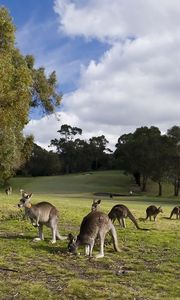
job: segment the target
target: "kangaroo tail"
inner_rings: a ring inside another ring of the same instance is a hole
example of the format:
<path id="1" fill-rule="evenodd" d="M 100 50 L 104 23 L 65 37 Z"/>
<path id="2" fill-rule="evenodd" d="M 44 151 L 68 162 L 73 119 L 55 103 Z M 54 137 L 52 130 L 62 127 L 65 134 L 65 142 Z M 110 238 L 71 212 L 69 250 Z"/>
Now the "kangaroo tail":
<path id="1" fill-rule="evenodd" d="M 139 227 L 139 226 L 135 218 L 132 213 L 128 210 L 128 216 L 134 224 L 138 230 L 149 231 L 149 229 Z"/>
<path id="2" fill-rule="evenodd" d="M 173 210 L 170 215 L 169 219 L 171 219 L 173 215 Z"/>
<path id="3" fill-rule="evenodd" d="M 121 252 L 118 245 L 117 235 L 114 225 L 111 223 L 110 233 L 112 237 L 113 241 L 114 250 L 117 252 Z"/>
<path id="4" fill-rule="evenodd" d="M 56 238 L 60 240 L 65 240 L 69 237 L 63 236 L 62 237 L 58 231 L 57 229 L 56 234 Z"/>
<path id="5" fill-rule="evenodd" d="M 132 213 L 128 210 L 128 216 L 134 224 L 136 227 L 136 228 L 141 230 L 141 229 L 138 224 L 135 218 Z"/>

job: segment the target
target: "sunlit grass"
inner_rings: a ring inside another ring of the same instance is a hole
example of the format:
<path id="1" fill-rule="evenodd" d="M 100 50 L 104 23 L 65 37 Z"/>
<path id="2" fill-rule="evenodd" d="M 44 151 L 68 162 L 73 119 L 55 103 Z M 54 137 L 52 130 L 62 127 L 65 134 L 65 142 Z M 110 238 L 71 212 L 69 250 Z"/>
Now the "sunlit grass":
<path id="1" fill-rule="evenodd" d="M 45 227 L 45 240 L 36 244 L 32 240 L 36 235 L 36 230 L 29 221 L 23 218 L 23 213 L 16 207 L 20 197 L 18 189 L 22 188 L 34 194 L 31 202 L 49 201 L 57 207 L 60 213 L 60 219 L 59 230 L 61 234 L 65 235 L 71 232 L 77 234 L 83 217 L 90 211 L 93 195 L 88 188 L 88 183 L 83 182 L 82 186 L 70 188 L 73 177 L 69 176 L 65 188 L 61 184 L 52 192 L 54 178 L 48 178 L 51 187 L 48 193 L 48 181 L 45 180 L 43 186 L 43 178 L 26 180 L 14 179 L 14 193 L 9 197 L 0 192 L 0 281 L 1 285 L 0 294 L 0 299 L 77 299 L 116 299 L 129 300 L 180 299 L 180 270 L 179 266 L 180 260 L 180 220 L 168 220 L 172 207 L 180 203 L 180 199 L 170 198 L 162 198 L 147 196 L 107 198 L 102 198 L 101 210 L 108 213 L 114 204 L 121 203 L 127 205 L 138 220 L 139 226 L 150 229 L 146 231 L 137 230 L 131 221 L 127 219 L 127 229 L 121 229 L 115 222 L 121 253 L 114 252 L 110 236 L 107 235 L 107 242 L 105 248 L 105 257 L 99 260 L 85 257 L 83 247 L 79 248 L 80 256 L 70 255 L 67 251 L 67 241 L 59 241 L 54 245 L 50 244 L 51 234 L 49 229 Z M 101 191 L 114 191 L 116 185 L 117 192 L 128 191 L 129 187 L 129 181 L 123 180 L 123 188 L 118 190 L 118 184 L 121 185 L 121 181 L 111 179 L 108 185 L 105 179 L 103 184 L 102 171 L 99 182 L 94 183 L 94 191 L 98 192 L 101 185 Z M 163 207 L 163 214 L 158 215 L 156 223 L 148 221 L 139 221 L 145 217 L 146 207 L 151 204 Z M 100 247 L 96 244 L 94 254 L 98 253 Z M 54 186 L 58 183 L 55 178 Z M 93 187 L 93 181 L 89 184 Z M 94 176 L 98 182 L 98 177 Z M 38 185 L 39 179 L 41 183 Z"/>

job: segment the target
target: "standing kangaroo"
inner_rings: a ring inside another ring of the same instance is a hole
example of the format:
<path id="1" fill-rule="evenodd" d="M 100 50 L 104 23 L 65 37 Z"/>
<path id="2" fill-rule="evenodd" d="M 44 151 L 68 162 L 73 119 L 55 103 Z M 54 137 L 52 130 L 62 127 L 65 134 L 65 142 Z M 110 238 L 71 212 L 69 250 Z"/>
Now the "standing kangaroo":
<path id="1" fill-rule="evenodd" d="M 138 224 L 135 218 L 128 208 L 125 205 L 119 204 L 120 205 L 116 205 L 113 207 L 112 208 L 108 215 L 111 220 L 112 220 L 113 224 L 116 219 L 117 219 L 121 227 L 126 228 L 126 225 L 125 218 L 129 217 L 129 219 L 133 222 L 137 229 L 141 229 Z"/>
<path id="2" fill-rule="evenodd" d="M 153 205 L 149 206 L 146 210 L 146 221 L 149 217 L 150 222 L 151 220 L 152 215 L 154 219 L 154 221 L 155 221 L 158 214 L 163 212 L 162 208 L 161 207 L 157 208 L 156 206 Z"/>
<path id="3" fill-rule="evenodd" d="M 12 194 L 12 187 L 10 186 L 6 188 L 5 191 L 5 192 L 8 196 Z"/>
<path id="4" fill-rule="evenodd" d="M 180 220 L 180 206 L 176 206 L 176 208 L 175 206 L 171 212 L 169 219 L 171 219 L 174 213 L 176 215 L 176 219 L 178 219 L 179 218 Z"/>
<path id="5" fill-rule="evenodd" d="M 84 218 L 82 222 L 80 227 L 80 231 L 79 236 L 75 237 L 71 234 L 69 234 L 69 242 L 68 247 L 69 251 L 73 253 L 77 253 L 77 248 L 81 245 L 85 245 L 85 255 L 92 256 L 93 249 L 96 238 L 99 237 L 100 239 L 100 253 L 95 257 L 98 258 L 104 257 L 104 244 L 105 236 L 109 231 L 113 239 L 114 250 L 118 252 L 120 252 L 118 245 L 117 236 L 115 228 L 108 216 L 104 213 L 99 211 L 92 211 L 86 216 Z"/>
<path id="6" fill-rule="evenodd" d="M 18 207 L 24 207 L 25 209 L 25 214 L 31 221 L 33 225 L 38 227 L 38 237 L 33 239 L 35 240 L 33 241 L 39 241 L 44 239 L 43 232 L 43 225 L 47 225 L 46 226 L 51 228 L 52 234 L 52 243 L 56 243 L 56 238 L 61 239 L 59 240 L 67 239 L 67 237 L 63 237 L 59 234 L 57 226 L 58 224 L 58 211 L 55 206 L 48 202 L 42 202 L 35 204 L 31 204 L 30 199 L 31 201 L 32 193 L 28 194 L 24 192 L 22 192 L 22 197 L 19 202 Z"/>

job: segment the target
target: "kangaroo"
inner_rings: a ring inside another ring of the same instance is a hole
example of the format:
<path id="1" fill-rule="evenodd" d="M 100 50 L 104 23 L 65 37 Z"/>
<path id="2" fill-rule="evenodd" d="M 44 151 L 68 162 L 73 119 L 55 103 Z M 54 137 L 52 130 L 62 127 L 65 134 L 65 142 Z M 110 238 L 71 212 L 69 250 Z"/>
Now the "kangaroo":
<path id="1" fill-rule="evenodd" d="M 11 195 L 12 191 L 12 187 L 10 186 L 6 188 L 5 191 L 5 192 L 8 196 Z"/>
<path id="2" fill-rule="evenodd" d="M 104 213 L 99 211 L 92 211 L 86 216 L 84 218 L 81 224 L 80 228 L 80 232 L 77 237 L 75 237 L 71 234 L 69 234 L 69 241 L 68 248 L 69 252 L 76 254 L 77 254 L 77 250 L 80 245 L 85 245 L 85 255 L 90 256 L 92 256 L 93 248 L 96 239 L 98 235 L 100 239 L 100 253 L 95 257 L 98 258 L 104 257 L 104 240 L 107 233 L 110 232 L 111 235 L 113 239 L 114 250 L 118 252 L 120 252 L 118 245 L 117 236 L 115 228 L 108 216 Z"/>
<path id="3" fill-rule="evenodd" d="M 60 239 L 61 240 L 67 239 L 67 237 L 64 237 L 59 234 L 57 226 L 58 224 L 58 211 L 55 206 L 48 202 L 42 202 L 35 204 L 31 204 L 31 200 L 32 194 L 28 194 L 24 192 L 22 192 L 22 197 L 19 202 L 18 207 L 22 208 L 23 206 L 25 209 L 25 214 L 31 221 L 33 225 L 38 227 L 38 237 L 33 239 L 36 241 L 44 240 L 43 229 L 43 225 L 47 225 L 46 226 L 51 228 L 52 234 L 52 243 L 56 243 L 56 238 Z"/>
<path id="4" fill-rule="evenodd" d="M 180 206 L 176 206 L 176 208 L 175 206 L 171 212 L 169 219 L 171 219 L 174 213 L 176 215 L 176 219 L 178 219 L 179 218 L 180 220 Z"/>
<path id="5" fill-rule="evenodd" d="M 99 208 L 101 201 L 102 200 L 93 200 L 92 206 L 91 207 L 91 211 L 97 211 Z"/>
<path id="6" fill-rule="evenodd" d="M 133 222 L 137 229 L 141 229 L 138 224 L 135 218 L 128 208 L 124 205 L 120 204 L 119 205 L 115 205 L 111 210 L 108 215 L 111 220 L 112 220 L 113 224 L 116 219 L 117 219 L 121 227 L 126 228 L 126 225 L 125 218 L 129 217 L 129 219 Z"/>
<path id="7" fill-rule="evenodd" d="M 147 221 L 148 217 L 151 222 L 151 218 L 153 215 L 154 221 L 155 221 L 158 214 L 163 212 L 162 208 L 161 207 L 157 208 L 156 206 L 153 205 L 149 206 L 146 210 L 146 217 L 145 221 L 146 219 Z"/>

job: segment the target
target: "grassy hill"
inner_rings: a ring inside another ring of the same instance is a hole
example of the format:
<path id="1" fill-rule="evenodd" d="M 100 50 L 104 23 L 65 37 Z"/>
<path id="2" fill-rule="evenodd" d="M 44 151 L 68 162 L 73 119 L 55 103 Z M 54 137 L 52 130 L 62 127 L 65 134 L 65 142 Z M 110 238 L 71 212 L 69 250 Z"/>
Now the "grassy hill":
<path id="1" fill-rule="evenodd" d="M 17 191 L 21 188 L 34 191 L 34 192 L 39 193 L 63 194 L 92 193 L 98 191 L 111 192 L 109 191 L 116 192 L 124 192 L 128 193 L 128 187 L 130 184 L 130 177 L 126 176 L 118 171 L 106 171 L 102 172 L 98 172 L 82 173 L 66 175 L 58 176 L 44 177 L 18 178 L 14 178 L 10 181 L 15 190 Z"/>
<path id="2" fill-rule="evenodd" d="M 179 285 L 180 275 L 179 264 L 180 242 L 180 220 L 168 220 L 172 207 L 180 203 L 180 199 L 170 197 L 171 191 L 166 193 L 167 197 L 155 197 L 157 191 L 155 185 L 149 185 L 147 195 L 141 195 L 111 198 L 102 196 L 101 210 L 108 213 L 112 206 L 118 203 L 122 203 L 128 206 L 137 219 L 140 226 L 150 231 L 138 231 L 133 224 L 128 218 L 126 230 L 121 228 L 115 223 L 121 253 L 114 253 L 110 236 L 107 236 L 107 243 L 105 247 L 105 257 L 101 259 L 89 258 L 84 256 L 84 250 L 81 246 L 79 250 L 81 256 L 70 255 L 67 251 L 67 241 L 59 241 L 54 245 L 50 244 L 51 234 L 49 229 L 45 228 L 45 240 L 37 243 L 33 242 L 37 230 L 31 225 L 29 221 L 23 218 L 24 213 L 18 209 L 17 204 L 20 197 L 19 189 L 23 187 L 24 191 L 33 192 L 32 202 L 49 201 L 57 207 L 60 213 L 60 233 L 66 235 L 71 232 L 77 235 L 83 217 L 88 214 L 90 210 L 94 192 L 109 192 L 120 193 L 128 195 L 130 189 L 135 188 L 132 178 L 124 175 L 118 171 L 98 172 L 87 174 L 77 174 L 65 176 L 28 178 L 12 178 L 13 194 L 7 197 L 2 189 L 0 193 L 0 280 L 1 287 L 0 292 L 0 299 L 4 300 L 17 299 L 23 300 L 36 299 L 40 300 L 77 299 L 94 299 L 151 300 L 158 299 L 169 300 L 180 299 L 180 289 Z M 151 204 L 161 205 L 163 209 L 163 214 L 159 215 L 156 222 L 144 221 L 146 207 Z M 94 249 L 94 254 L 98 253 L 99 249 L 98 243 Z"/>
<path id="3" fill-rule="evenodd" d="M 98 172 L 83 173 L 64 175 L 60 176 L 42 177 L 16 177 L 11 179 L 10 183 L 12 186 L 14 191 L 18 193 L 20 189 L 31 191 L 38 194 L 52 194 L 71 195 L 80 194 L 78 195 L 87 194 L 91 195 L 95 192 L 109 192 L 114 193 L 129 194 L 129 191 L 132 190 L 139 195 L 140 193 L 139 187 L 136 185 L 132 176 L 126 175 L 121 171 L 100 171 Z M 146 195 L 150 196 L 156 196 L 158 193 L 158 185 L 150 181 L 147 186 L 147 191 Z M 173 195 L 173 186 L 169 184 L 165 183 L 163 186 L 163 195 L 167 197 Z M 4 190 L 1 188 L 2 192 Z"/>

